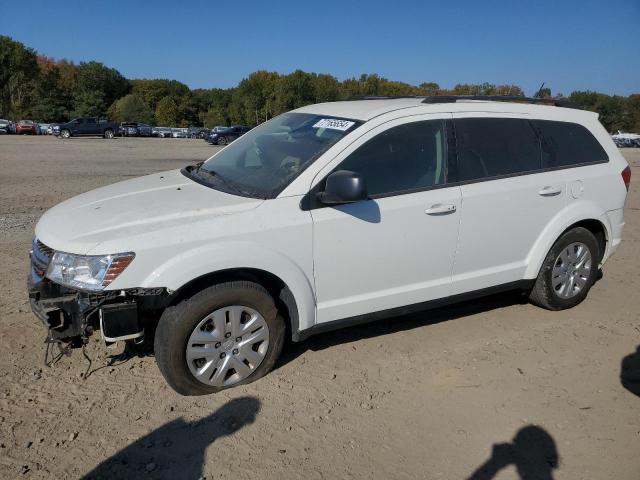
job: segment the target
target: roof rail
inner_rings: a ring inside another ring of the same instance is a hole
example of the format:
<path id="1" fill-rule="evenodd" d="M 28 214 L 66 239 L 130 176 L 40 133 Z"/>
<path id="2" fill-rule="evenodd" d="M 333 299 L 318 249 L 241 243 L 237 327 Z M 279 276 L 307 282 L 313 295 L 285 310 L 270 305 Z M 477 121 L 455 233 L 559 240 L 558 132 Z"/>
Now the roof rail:
<path id="1" fill-rule="evenodd" d="M 347 99 L 348 101 L 371 100 L 383 100 L 404 99 L 423 99 L 426 97 L 423 95 L 416 96 L 408 95 L 399 95 L 383 96 L 355 95 L 357 96 L 352 96 Z"/>
<path id="2" fill-rule="evenodd" d="M 520 103 L 543 104 L 566 108 L 581 109 L 578 105 L 568 100 L 551 98 L 535 98 L 520 96 L 494 95 L 462 95 L 458 96 L 454 95 L 443 95 L 439 96 L 429 96 L 423 99 L 422 103 L 432 104 L 443 103 L 455 103 L 458 101 L 473 100 L 486 101 L 509 102 Z"/>

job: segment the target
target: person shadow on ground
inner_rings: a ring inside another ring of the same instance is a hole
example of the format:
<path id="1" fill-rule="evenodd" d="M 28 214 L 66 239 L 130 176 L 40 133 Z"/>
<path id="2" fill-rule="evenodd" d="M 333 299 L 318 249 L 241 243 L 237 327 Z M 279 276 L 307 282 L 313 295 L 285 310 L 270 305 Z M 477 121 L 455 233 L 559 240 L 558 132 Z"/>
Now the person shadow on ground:
<path id="1" fill-rule="evenodd" d="M 229 401 L 205 418 L 192 422 L 181 419 L 173 420 L 135 441 L 104 461 L 82 478 L 86 480 L 110 479 L 175 479 L 196 480 L 203 477 L 204 456 L 206 450 L 215 440 L 235 433 L 245 426 L 253 423 L 260 409 L 260 401 L 252 397 L 242 397 Z"/>
<path id="2" fill-rule="evenodd" d="M 544 429 L 536 426 L 527 426 L 518 431 L 512 443 L 494 444 L 491 457 L 470 476 L 467 480 L 489 480 L 494 478 L 499 471 L 511 465 L 515 466 L 521 480 L 553 480 L 552 471 L 558 468 L 559 460 L 558 454 L 554 440 Z"/>
<path id="3" fill-rule="evenodd" d="M 637 396 L 640 396 L 640 344 L 634 353 L 627 355 L 622 361 L 620 379 L 623 386 L 629 391 Z"/>

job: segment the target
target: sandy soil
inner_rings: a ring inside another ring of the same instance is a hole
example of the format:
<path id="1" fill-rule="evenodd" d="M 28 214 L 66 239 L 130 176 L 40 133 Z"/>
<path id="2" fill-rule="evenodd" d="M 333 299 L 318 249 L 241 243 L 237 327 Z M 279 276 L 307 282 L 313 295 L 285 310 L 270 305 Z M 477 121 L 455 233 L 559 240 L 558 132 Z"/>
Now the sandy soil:
<path id="1" fill-rule="evenodd" d="M 89 346 L 94 368 L 102 367 L 83 380 L 87 363 L 78 350 L 49 369 L 43 365 L 45 331 L 27 307 L 25 288 L 29 246 L 35 223 L 44 210 L 78 193 L 133 176 L 179 167 L 206 158 L 214 150 L 199 140 L 167 139 L 70 139 L 1 136 L 0 149 L 0 478 L 77 478 L 87 474 L 103 478 L 338 478 L 503 479 L 531 478 L 639 480 L 640 473 L 640 392 L 624 388 L 620 380 L 622 362 L 640 368 L 632 355 L 640 343 L 640 188 L 640 150 L 623 151 L 634 168 L 634 180 L 625 213 L 627 223 L 621 248 L 604 268 L 604 278 L 595 285 L 586 301 L 573 310 L 552 313 L 524 303 L 516 295 L 506 295 L 323 335 L 287 348 L 277 369 L 259 382 L 212 396 L 181 398 L 166 386 L 151 357 L 134 357 L 117 366 L 106 366 L 110 356 L 122 350 L 106 351 L 97 338 Z"/>

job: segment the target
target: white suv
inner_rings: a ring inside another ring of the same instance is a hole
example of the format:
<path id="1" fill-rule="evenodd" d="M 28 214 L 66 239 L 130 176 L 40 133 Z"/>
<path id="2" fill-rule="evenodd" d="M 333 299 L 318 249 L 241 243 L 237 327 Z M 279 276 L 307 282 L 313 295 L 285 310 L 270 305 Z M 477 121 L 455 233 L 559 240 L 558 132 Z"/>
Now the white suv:
<path id="1" fill-rule="evenodd" d="M 526 289 L 532 302 L 551 311 L 572 307 L 584 300 L 602 265 L 620 244 L 630 169 L 594 113 L 558 106 L 473 97 L 432 97 L 338 102 L 306 106 L 263 123 L 201 164 L 131 180 L 84 193 L 49 210 L 38 223 L 31 256 L 30 295 L 33 311 L 47 325 L 49 341 L 82 346 L 97 327 L 107 343 L 153 336 L 157 364 L 168 383 L 182 395 L 204 394 L 258 379 L 273 367 L 287 337 L 299 342 L 311 334 L 506 289 Z"/>

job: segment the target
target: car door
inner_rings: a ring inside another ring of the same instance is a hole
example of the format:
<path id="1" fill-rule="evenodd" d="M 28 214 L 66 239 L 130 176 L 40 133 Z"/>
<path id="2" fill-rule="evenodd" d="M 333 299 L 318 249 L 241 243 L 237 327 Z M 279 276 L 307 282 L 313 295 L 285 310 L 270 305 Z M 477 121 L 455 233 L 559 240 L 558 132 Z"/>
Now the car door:
<path id="1" fill-rule="evenodd" d="M 83 118 L 80 118 L 70 121 L 71 125 L 71 131 L 73 135 L 83 135 L 84 120 Z"/>
<path id="2" fill-rule="evenodd" d="M 441 115 L 424 115 L 391 121 L 368 132 L 346 149 L 316 176 L 315 192 L 323 190 L 324 178 L 333 171 L 342 170 L 356 171 L 363 176 L 368 186 L 369 200 L 346 205 L 330 206 L 312 203 L 314 272 L 317 303 L 317 322 L 322 323 L 418 303 L 447 296 L 450 291 L 450 277 L 457 239 L 461 196 L 459 186 L 447 186 L 447 127 L 449 121 Z"/>
<path id="3" fill-rule="evenodd" d="M 460 232 L 452 279 L 452 292 L 456 294 L 479 290 L 522 280 L 528 261 L 528 257 L 535 242 L 557 213 L 564 207 L 566 200 L 566 184 L 564 172 L 543 170 L 540 138 L 526 115 L 508 114 L 482 118 L 477 112 L 453 114 L 457 144 L 457 178 L 461 185 L 463 207 L 460 220 Z"/>
<path id="4" fill-rule="evenodd" d="M 86 117 L 83 127 L 83 134 L 86 135 L 97 135 L 99 132 L 99 126 L 97 122 L 96 123 L 96 118 L 91 117 L 87 118 Z"/>

